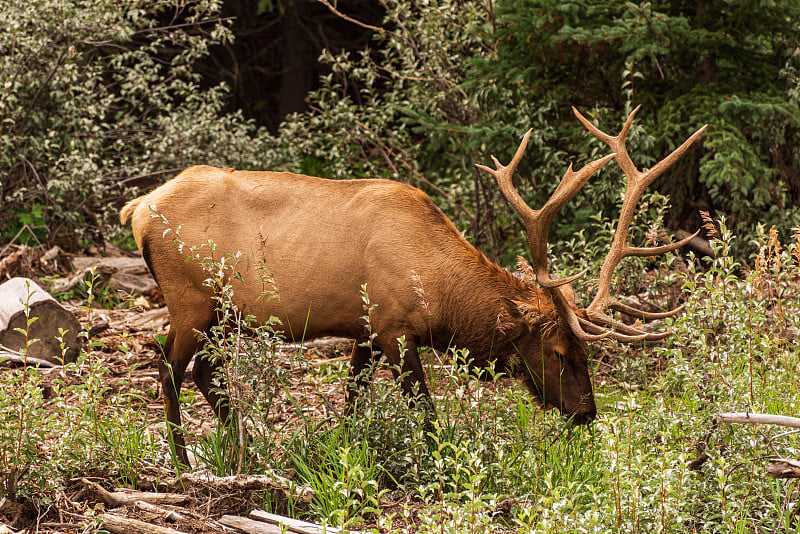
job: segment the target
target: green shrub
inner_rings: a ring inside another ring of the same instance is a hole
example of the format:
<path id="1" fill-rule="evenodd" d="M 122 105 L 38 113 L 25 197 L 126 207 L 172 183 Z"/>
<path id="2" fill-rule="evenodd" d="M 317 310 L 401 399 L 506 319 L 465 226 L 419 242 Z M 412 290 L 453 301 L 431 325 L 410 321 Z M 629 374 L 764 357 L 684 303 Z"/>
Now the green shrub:
<path id="1" fill-rule="evenodd" d="M 226 92 L 224 87 L 201 88 L 200 78 L 192 66 L 211 46 L 231 40 L 229 28 L 219 17 L 220 0 L 193 0 L 178 4 L 164 0 L 138 0 L 126 3 L 124 10 L 115 1 L 79 2 L 71 0 L 62 2 L 7 0 L 0 11 L 0 24 L 5 29 L 0 36 L 0 201 L 5 206 L 0 215 L 0 226 L 6 239 L 40 240 L 74 247 L 119 237 L 117 208 L 128 195 L 126 188 L 150 183 L 188 165 L 202 162 L 224 166 L 264 166 L 265 142 L 255 127 L 237 115 L 221 114 Z"/>

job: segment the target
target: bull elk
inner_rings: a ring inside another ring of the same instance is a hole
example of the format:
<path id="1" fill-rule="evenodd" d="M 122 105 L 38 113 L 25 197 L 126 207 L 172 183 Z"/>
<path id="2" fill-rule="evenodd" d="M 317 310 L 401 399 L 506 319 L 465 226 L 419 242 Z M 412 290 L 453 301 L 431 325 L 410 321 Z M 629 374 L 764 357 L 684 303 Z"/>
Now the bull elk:
<path id="1" fill-rule="evenodd" d="M 243 252 L 238 277 L 230 279 L 237 308 L 263 322 L 275 315 L 286 325 L 305 325 L 305 338 L 334 335 L 367 340 L 359 288 L 366 282 L 370 300 L 377 305 L 370 319 L 374 340 L 390 364 L 405 375 L 400 386 L 406 394 L 416 390 L 429 401 L 430 397 L 417 348 L 424 345 L 443 350 L 452 345 L 468 349 L 474 365 L 485 366 L 492 362 L 518 376 L 545 408 L 557 408 L 577 423 L 587 423 L 597 417 L 587 358 L 587 343 L 609 337 L 626 343 L 666 336 L 623 323 L 607 314 L 608 309 L 646 319 L 665 317 L 676 312 L 646 313 L 626 306 L 609 295 L 613 270 L 625 256 L 657 256 L 685 245 L 692 237 L 657 248 L 638 248 L 627 245 L 629 227 L 642 192 L 702 134 L 702 127 L 665 159 L 646 172 L 637 171 L 626 150 L 625 139 L 637 110 L 631 113 L 618 137 L 599 131 L 573 108 L 580 122 L 614 151 L 574 172 L 570 166 L 550 199 L 538 211 L 528 207 L 512 184 L 512 176 L 525 151 L 530 131 L 524 136 L 508 167 L 492 156 L 496 168 L 477 166 L 495 177 L 504 196 L 523 219 L 527 232 L 535 281 L 520 279 L 493 263 L 463 238 L 449 219 L 417 188 L 393 181 L 377 179 L 338 181 L 283 172 L 234 171 L 194 165 L 153 191 L 127 203 L 121 211 L 121 222 L 130 219 L 137 244 L 162 291 L 170 314 L 170 326 L 159 368 L 167 418 L 180 460 L 188 465 L 180 424 L 178 394 L 188 364 L 199 345 L 195 331 L 205 332 L 216 322 L 214 292 L 203 282 L 208 276 L 197 262 L 188 262 L 153 211 L 179 227 L 181 240 L 192 245 L 213 241 L 221 254 Z M 614 157 L 627 177 L 627 190 L 613 241 L 600 273 L 597 294 L 586 309 L 577 307 L 570 283 L 586 272 L 557 281 L 550 277 L 546 260 L 548 230 L 557 212 L 593 174 Z M 228 408 L 223 395 L 211 386 L 216 364 L 203 358 L 194 365 L 192 378 L 222 421 L 228 419 Z M 361 373 L 372 361 L 374 352 L 356 342 L 352 349 L 348 399 L 353 399 Z M 273 277 L 280 299 L 262 298 L 264 269 Z M 420 304 L 419 284 L 425 289 L 425 308 Z M 406 351 L 402 355 L 397 342 L 404 335 Z"/>

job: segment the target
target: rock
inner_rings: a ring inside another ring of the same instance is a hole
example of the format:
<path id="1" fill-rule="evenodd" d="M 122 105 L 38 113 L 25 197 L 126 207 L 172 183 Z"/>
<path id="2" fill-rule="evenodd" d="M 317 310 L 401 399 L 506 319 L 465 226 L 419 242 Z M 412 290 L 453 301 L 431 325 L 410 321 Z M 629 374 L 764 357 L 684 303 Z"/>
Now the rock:
<path id="1" fill-rule="evenodd" d="M 63 307 L 48 293 L 30 279 L 17 277 L 0 284 L 0 345 L 15 352 L 19 352 L 26 347 L 26 331 L 28 340 L 38 340 L 28 345 L 27 356 L 57 364 L 62 364 L 62 346 L 57 337 L 61 336 L 59 329 L 66 331 L 63 335 L 64 350 L 63 355 L 64 363 L 76 361 L 81 345 L 80 333 L 81 327 L 74 315 Z M 28 319 L 34 319 L 28 326 Z"/>

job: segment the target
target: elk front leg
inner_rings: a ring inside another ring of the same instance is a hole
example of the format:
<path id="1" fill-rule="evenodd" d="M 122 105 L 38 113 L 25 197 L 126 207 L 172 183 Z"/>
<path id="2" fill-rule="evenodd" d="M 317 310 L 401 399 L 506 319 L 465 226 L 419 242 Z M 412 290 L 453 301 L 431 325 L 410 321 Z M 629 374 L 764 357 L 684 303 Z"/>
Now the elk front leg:
<path id="1" fill-rule="evenodd" d="M 346 415 L 352 414 L 354 405 L 360 391 L 369 385 L 374 376 L 375 367 L 380 358 L 379 354 L 373 351 L 372 346 L 361 346 L 358 340 L 355 340 L 351 354 L 350 367 L 350 375 L 346 391 L 346 402 L 347 400 Z"/>
<path id="2" fill-rule="evenodd" d="M 397 337 L 379 339 L 379 343 L 388 361 L 392 367 L 392 371 L 396 378 L 402 374 L 401 389 L 409 398 L 410 403 L 423 406 L 427 410 L 429 419 L 435 414 L 433 402 L 427 384 L 426 376 L 419 357 L 416 340 L 406 336 L 403 353 L 401 355 L 401 345 Z"/>

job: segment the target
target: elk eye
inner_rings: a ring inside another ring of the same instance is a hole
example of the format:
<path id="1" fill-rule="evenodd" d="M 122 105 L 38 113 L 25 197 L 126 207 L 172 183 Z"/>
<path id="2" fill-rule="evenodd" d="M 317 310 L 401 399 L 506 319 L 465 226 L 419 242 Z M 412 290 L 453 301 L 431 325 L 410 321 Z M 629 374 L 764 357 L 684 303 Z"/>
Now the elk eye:
<path id="1" fill-rule="evenodd" d="M 556 350 L 555 352 L 554 350 L 555 355 L 557 356 L 559 360 L 563 362 L 564 358 L 564 355 L 560 352 Z"/>

